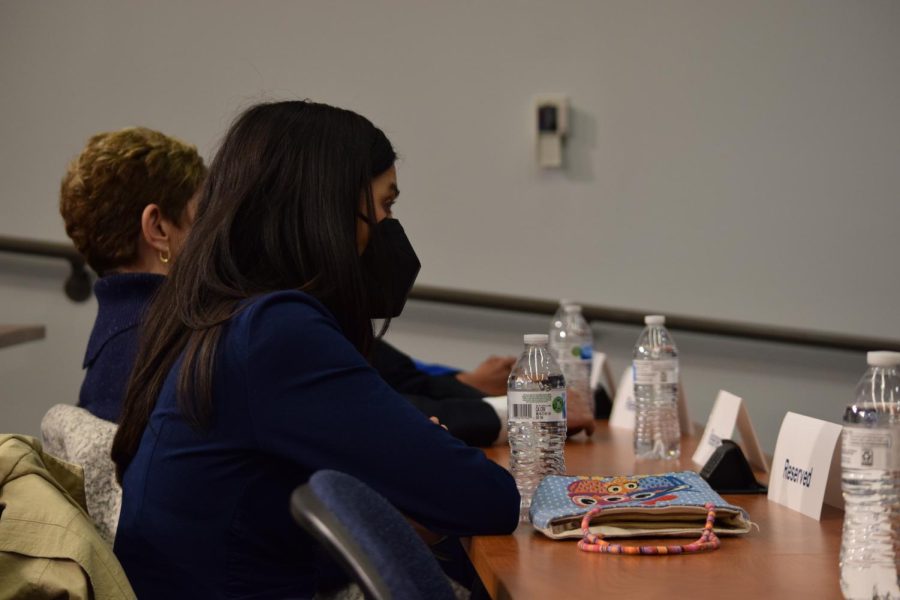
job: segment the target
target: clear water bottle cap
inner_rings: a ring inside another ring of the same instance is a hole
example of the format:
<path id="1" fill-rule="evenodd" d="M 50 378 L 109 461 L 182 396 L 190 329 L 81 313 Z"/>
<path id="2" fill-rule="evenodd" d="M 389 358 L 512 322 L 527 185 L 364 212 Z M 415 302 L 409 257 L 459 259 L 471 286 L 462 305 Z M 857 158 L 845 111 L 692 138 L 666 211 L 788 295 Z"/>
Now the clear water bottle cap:
<path id="1" fill-rule="evenodd" d="M 524 343 L 527 345 L 544 345 L 548 344 L 549 338 L 548 334 L 524 334 Z"/>
<path id="2" fill-rule="evenodd" d="M 869 366 L 878 367 L 894 367 L 900 365 L 900 352 L 882 351 L 871 351 L 867 353 L 867 361 Z"/>
<path id="3" fill-rule="evenodd" d="M 582 306 L 577 304 L 567 304 L 564 306 L 564 310 L 567 314 L 570 313 L 581 312 L 582 308 Z"/>
<path id="4" fill-rule="evenodd" d="M 559 301 L 559 306 L 563 308 L 564 308 L 572 304 L 572 300 L 565 298 L 561 298 Z"/>
<path id="5" fill-rule="evenodd" d="M 661 315 L 649 315 L 644 318 L 645 324 L 649 326 L 659 326 L 665 324 L 665 316 Z"/>

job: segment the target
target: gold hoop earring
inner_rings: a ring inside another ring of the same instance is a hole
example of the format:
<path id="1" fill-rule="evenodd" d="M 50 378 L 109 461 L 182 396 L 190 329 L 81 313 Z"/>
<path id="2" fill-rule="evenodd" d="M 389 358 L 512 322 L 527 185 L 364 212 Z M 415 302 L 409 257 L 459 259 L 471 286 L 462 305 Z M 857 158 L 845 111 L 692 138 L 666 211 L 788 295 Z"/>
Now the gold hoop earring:
<path id="1" fill-rule="evenodd" d="M 170 253 L 167 249 L 166 251 L 160 251 L 159 254 L 159 258 L 160 262 L 164 264 L 168 264 L 170 261 Z"/>

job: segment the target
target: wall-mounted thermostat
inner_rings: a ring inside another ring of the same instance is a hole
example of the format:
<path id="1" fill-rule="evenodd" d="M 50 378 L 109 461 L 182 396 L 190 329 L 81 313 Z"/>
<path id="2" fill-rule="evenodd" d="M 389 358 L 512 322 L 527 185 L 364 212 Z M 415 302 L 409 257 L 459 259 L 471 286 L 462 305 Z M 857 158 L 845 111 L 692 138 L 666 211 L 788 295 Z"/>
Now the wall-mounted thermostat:
<path id="1" fill-rule="evenodd" d="M 563 166 L 563 145 L 569 129 L 569 102 L 566 96 L 557 94 L 553 95 L 548 94 L 537 97 L 535 103 L 535 119 L 537 135 L 537 161 L 539 166 L 543 168 L 559 168 Z"/>

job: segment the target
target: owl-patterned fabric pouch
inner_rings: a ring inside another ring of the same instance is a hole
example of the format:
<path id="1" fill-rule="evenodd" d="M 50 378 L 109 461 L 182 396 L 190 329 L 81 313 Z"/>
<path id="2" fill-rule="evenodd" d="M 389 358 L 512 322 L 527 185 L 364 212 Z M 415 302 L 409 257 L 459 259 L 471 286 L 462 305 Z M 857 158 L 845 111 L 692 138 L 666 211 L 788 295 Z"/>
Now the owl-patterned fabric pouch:
<path id="1" fill-rule="evenodd" d="M 548 476 L 540 484 L 533 497 L 530 512 L 532 526 L 552 539 L 582 538 L 581 521 L 585 513 L 596 508 L 603 508 L 591 519 L 590 531 L 608 538 L 623 538 L 643 536 L 688 536 L 701 533 L 707 520 L 707 502 L 715 506 L 715 533 L 730 535 L 748 533 L 751 525 L 748 514 L 741 508 L 727 503 L 696 473 L 688 471 L 661 474 L 601 477 Z"/>

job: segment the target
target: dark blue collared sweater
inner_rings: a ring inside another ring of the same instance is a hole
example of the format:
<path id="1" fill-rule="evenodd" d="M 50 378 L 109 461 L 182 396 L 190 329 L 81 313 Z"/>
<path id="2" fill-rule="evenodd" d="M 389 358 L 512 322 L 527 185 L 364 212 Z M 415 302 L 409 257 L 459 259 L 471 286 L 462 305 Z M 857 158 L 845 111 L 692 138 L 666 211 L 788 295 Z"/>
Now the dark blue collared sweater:
<path id="1" fill-rule="evenodd" d="M 370 485 L 404 513 L 435 532 L 454 535 L 510 533 L 518 524 L 519 494 L 509 473 L 431 422 L 386 384 L 342 333 L 336 320 L 322 304 L 302 292 L 284 291 L 256 298 L 225 325 L 214 368 L 212 421 L 203 431 L 193 427 L 180 415 L 175 394 L 180 361 L 169 372 L 135 457 L 123 475 L 123 504 L 114 548 L 139 598 L 310 598 L 315 590 L 313 544 L 292 521 L 288 510 L 291 491 L 321 468 L 347 472 Z"/>
<path id="2" fill-rule="evenodd" d="M 114 422 L 118 421 L 128 379 L 135 361 L 138 345 L 139 323 L 144 311 L 152 297 L 165 278 L 160 275 L 145 273 L 126 273 L 109 275 L 101 278 L 93 285 L 98 304 L 98 313 L 90 337 L 83 365 L 87 372 L 81 388 L 78 405 L 86 409 L 99 418 Z"/>

